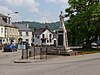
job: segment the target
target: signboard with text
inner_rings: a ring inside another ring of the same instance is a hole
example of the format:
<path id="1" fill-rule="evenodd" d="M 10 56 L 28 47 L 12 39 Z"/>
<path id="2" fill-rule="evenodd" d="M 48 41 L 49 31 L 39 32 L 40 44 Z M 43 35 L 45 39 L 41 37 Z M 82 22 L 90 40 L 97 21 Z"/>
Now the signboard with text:
<path id="1" fill-rule="evenodd" d="M 25 45 L 20 45 L 19 43 L 18 48 L 19 49 L 26 49 Z"/>

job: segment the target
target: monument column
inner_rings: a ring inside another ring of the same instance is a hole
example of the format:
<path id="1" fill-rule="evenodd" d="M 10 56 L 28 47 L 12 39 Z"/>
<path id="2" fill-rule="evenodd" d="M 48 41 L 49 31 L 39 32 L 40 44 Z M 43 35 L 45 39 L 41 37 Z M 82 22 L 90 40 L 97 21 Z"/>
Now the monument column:
<path id="1" fill-rule="evenodd" d="M 58 47 L 64 47 L 66 50 L 68 46 L 67 33 L 66 28 L 65 30 L 64 19 L 63 13 L 62 10 L 60 16 L 59 14 L 60 22 L 60 26 L 57 32 L 57 41 L 58 39 L 57 43 Z"/>

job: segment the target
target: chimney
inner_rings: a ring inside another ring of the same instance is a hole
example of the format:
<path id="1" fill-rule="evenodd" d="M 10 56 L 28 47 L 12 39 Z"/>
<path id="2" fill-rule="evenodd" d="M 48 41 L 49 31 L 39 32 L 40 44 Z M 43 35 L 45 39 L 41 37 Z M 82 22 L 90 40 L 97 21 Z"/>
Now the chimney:
<path id="1" fill-rule="evenodd" d="M 6 17 L 6 22 L 7 24 L 11 24 L 11 17 L 9 16 Z"/>
<path id="2" fill-rule="evenodd" d="M 29 24 L 26 24 L 26 27 L 29 28 Z"/>
<path id="3" fill-rule="evenodd" d="M 48 26 L 46 22 L 45 23 L 45 28 L 48 28 Z"/>

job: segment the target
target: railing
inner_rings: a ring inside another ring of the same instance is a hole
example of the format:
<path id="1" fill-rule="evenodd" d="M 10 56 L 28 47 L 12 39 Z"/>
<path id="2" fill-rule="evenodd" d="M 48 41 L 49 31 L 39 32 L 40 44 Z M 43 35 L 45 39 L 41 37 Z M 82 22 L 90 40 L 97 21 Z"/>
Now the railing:
<path id="1" fill-rule="evenodd" d="M 70 56 L 78 54 L 75 52 L 66 52 L 68 51 L 63 48 L 60 48 L 52 46 L 34 46 L 32 47 L 31 48 L 31 49 L 29 53 L 29 56 L 34 58 L 35 59 L 46 59 L 54 57 L 52 58 L 54 58 L 58 56 Z"/>

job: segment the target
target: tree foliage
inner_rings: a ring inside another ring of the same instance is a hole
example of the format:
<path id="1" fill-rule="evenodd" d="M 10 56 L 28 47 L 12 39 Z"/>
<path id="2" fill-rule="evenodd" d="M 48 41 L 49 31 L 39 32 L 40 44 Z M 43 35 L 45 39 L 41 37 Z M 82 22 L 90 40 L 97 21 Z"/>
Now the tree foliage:
<path id="1" fill-rule="evenodd" d="M 78 45 L 76 44 L 81 44 L 90 45 L 92 41 L 93 42 L 96 41 L 98 36 L 100 36 L 100 1 L 98 0 L 69 0 L 69 6 L 70 4 L 69 8 L 66 9 L 66 15 L 64 16 L 69 17 L 69 19 L 66 24 L 66 28 L 68 29 L 68 33 L 69 43 L 71 44 Z"/>

